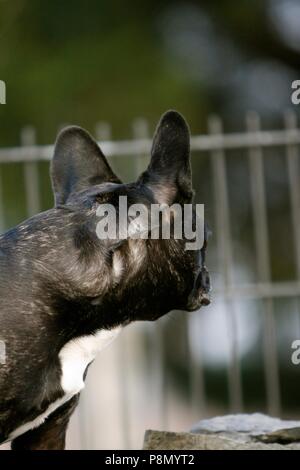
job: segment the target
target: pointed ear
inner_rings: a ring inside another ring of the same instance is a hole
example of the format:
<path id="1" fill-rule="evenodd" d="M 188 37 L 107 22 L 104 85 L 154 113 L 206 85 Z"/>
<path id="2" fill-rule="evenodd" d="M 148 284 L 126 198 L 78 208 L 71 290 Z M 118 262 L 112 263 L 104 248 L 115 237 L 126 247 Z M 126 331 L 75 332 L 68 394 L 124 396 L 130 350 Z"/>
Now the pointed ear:
<path id="1" fill-rule="evenodd" d="M 51 176 L 53 188 L 55 196 L 55 205 L 65 204 L 71 194 L 94 185 L 106 182 L 113 182 L 120 183 L 120 181 L 113 172 L 95 140 L 90 135 L 86 130 L 76 126 L 69 126 L 62 130 L 58 136 L 55 146 L 54 155 L 51 166 Z"/>
<path id="2" fill-rule="evenodd" d="M 193 196 L 190 155 L 190 134 L 188 126 L 184 118 L 177 111 L 168 111 L 162 116 L 155 133 L 151 153 L 151 160 L 147 169 L 141 176 L 139 181 L 146 185 L 153 193 L 156 200 L 160 203 L 172 204 L 174 202 L 190 202 Z"/>

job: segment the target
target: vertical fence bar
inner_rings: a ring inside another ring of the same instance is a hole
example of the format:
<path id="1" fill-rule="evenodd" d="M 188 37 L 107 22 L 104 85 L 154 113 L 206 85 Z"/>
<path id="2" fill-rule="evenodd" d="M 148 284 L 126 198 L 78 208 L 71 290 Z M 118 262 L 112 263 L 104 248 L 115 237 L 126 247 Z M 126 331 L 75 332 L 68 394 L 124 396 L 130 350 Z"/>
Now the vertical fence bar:
<path id="1" fill-rule="evenodd" d="M 99 121 L 95 126 L 95 135 L 97 140 L 100 141 L 107 141 L 111 140 L 111 128 L 110 124 L 104 121 Z"/>
<path id="2" fill-rule="evenodd" d="M 299 180 L 300 174 L 299 153 L 299 149 L 297 145 L 287 144 L 286 149 L 287 166 L 288 170 L 289 190 L 291 210 L 294 242 L 295 247 L 296 267 L 297 279 L 300 284 L 300 184 Z M 292 132 L 297 129 L 297 116 L 295 112 L 289 109 L 284 115 L 284 122 L 286 130 Z M 298 296 L 296 299 L 298 334 L 300 334 L 300 299 Z"/>
<path id="3" fill-rule="evenodd" d="M 259 282 L 271 282 L 269 247 L 267 213 L 264 175 L 263 160 L 263 152 L 260 146 L 249 148 L 249 163 L 254 226 L 255 235 L 256 255 Z M 278 364 L 276 345 L 276 336 L 274 312 L 273 301 L 271 298 L 263 299 L 264 313 L 264 331 L 263 331 L 265 375 L 268 413 L 272 415 L 280 415 L 280 390 Z M 246 124 L 248 132 L 258 132 L 260 129 L 260 120 L 258 114 L 254 112 L 248 112 L 246 118 Z"/>
<path id="4" fill-rule="evenodd" d="M 95 129 L 95 136 L 97 141 L 100 142 L 100 146 L 101 146 L 101 142 L 107 141 L 111 141 L 112 137 L 112 132 L 111 125 L 107 122 L 103 121 L 99 121 L 95 126 L 94 131 Z"/>
<path id="5" fill-rule="evenodd" d="M 188 348 L 189 370 L 189 383 L 191 399 L 191 405 L 193 413 L 193 421 L 195 422 L 206 417 L 207 413 L 206 411 L 207 407 L 205 387 L 204 367 L 202 357 L 197 356 L 195 359 L 192 347 L 192 343 L 194 335 L 194 322 L 200 322 L 199 329 L 201 331 L 202 312 L 200 310 L 197 314 L 197 318 L 194 316 L 188 316 Z M 201 345 L 201 339 L 197 338 Z M 198 332 L 198 324 L 196 330 Z"/>
<path id="6" fill-rule="evenodd" d="M 26 161 L 24 164 L 24 179 L 25 183 L 26 199 L 27 213 L 29 217 L 30 217 L 40 212 L 40 203 L 39 186 L 38 163 L 36 162 Z M 21 145 L 26 147 L 27 146 L 32 146 L 36 144 L 36 134 L 35 129 L 31 126 L 26 126 L 21 131 Z"/>
<path id="7" fill-rule="evenodd" d="M 127 346 L 124 334 L 121 334 L 118 340 L 117 358 L 118 364 L 117 362 L 119 380 L 119 384 L 121 407 L 121 421 L 124 449 L 131 449 L 131 421 L 130 416 L 128 379 L 127 375 L 128 359 L 128 355 Z"/>
<path id="8" fill-rule="evenodd" d="M 218 256 L 220 269 L 222 273 L 225 290 L 229 288 L 232 284 L 233 258 L 232 253 L 230 227 L 230 220 L 227 181 L 226 172 L 225 153 L 223 149 L 211 150 L 213 174 L 215 203 L 216 231 Z M 225 306 L 227 319 L 230 348 L 230 362 L 228 368 L 228 380 L 230 407 L 231 411 L 241 411 L 243 406 L 242 388 L 238 344 L 238 337 L 237 322 L 235 304 L 233 300 L 225 299 Z M 208 122 L 209 129 L 209 133 L 216 137 L 223 134 L 222 121 L 218 116 L 211 116 Z"/>
<path id="9" fill-rule="evenodd" d="M 165 368 L 165 364 L 164 355 L 165 351 L 164 346 L 164 335 L 163 324 L 164 320 L 161 320 L 154 324 L 150 335 L 151 355 L 151 369 L 152 367 L 151 376 L 153 381 L 152 392 L 155 393 L 155 400 L 157 412 L 161 423 L 159 425 L 162 430 L 167 430 L 168 428 L 167 396 L 167 387 L 168 381 L 167 372 Z"/>
<path id="10" fill-rule="evenodd" d="M 111 126 L 108 122 L 102 121 L 98 121 L 100 122 L 97 122 L 94 129 L 95 133 L 96 140 L 100 142 L 100 146 L 101 148 L 101 142 L 107 141 L 111 141 L 112 139 L 112 131 Z M 110 160 L 110 158 L 107 159 Z"/>
<path id="11" fill-rule="evenodd" d="M 133 137 L 137 140 L 142 139 L 146 139 L 150 136 L 149 129 L 149 124 L 147 120 L 143 118 L 135 118 L 132 124 Z M 147 163 L 146 159 L 150 158 L 149 157 L 149 156 L 141 154 L 142 155 L 137 155 L 135 158 L 135 176 L 137 177 L 146 169 Z"/>
<path id="12" fill-rule="evenodd" d="M 201 309 L 197 313 L 197 315 L 184 315 L 187 322 L 187 353 L 189 368 L 189 391 L 191 399 L 191 408 L 193 416 L 193 420 L 194 424 L 198 420 L 204 419 L 207 415 L 207 405 L 205 381 L 205 374 L 203 356 L 203 350 L 201 347 L 202 341 L 201 335 L 202 317 L 206 313 Z M 192 344 L 196 342 L 201 346 L 196 348 L 198 352 L 200 348 L 200 354 L 195 355 Z"/>
<path id="13" fill-rule="evenodd" d="M 300 188 L 299 177 L 300 173 L 299 154 L 299 150 L 297 145 L 287 144 L 286 151 L 288 170 L 289 186 L 292 216 L 292 220 L 295 243 L 296 267 L 298 280 L 300 280 L 300 242 L 299 244 L 300 236 Z M 289 132 L 297 129 L 297 115 L 292 111 L 286 112 L 284 117 L 285 127 Z"/>
<path id="14" fill-rule="evenodd" d="M 96 140 L 100 142 L 100 146 L 101 148 L 101 142 L 110 141 L 112 140 L 112 129 L 110 123 L 103 121 L 99 121 L 95 126 L 95 132 Z M 113 157 L 108 157 L 109 164 L 110 164 L 112 159 L 113 161 Z"/>

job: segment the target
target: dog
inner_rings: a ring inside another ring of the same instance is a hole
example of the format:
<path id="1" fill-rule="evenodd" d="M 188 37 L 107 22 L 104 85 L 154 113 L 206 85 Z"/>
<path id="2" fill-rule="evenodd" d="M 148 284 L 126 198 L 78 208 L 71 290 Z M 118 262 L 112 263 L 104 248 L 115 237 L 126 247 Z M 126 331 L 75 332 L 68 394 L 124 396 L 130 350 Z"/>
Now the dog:
<path id="1" fill-rule="evenodd" d="M 185 250 L 185 239 L 143 239 L 133 238 L 100 240 L 96 233 L 97 209 L 108 202 L 115 207 L 120 196 L 126 196 L 130 203 L 158 204 L 190 204 L 193 198 L 190 155 L 190 133 L 184 118 L 175 111 L 169 111 L 162 116 L 154 136 L 149 166 L 134 183 L 125 184 L 115 175 L 95 140 L 82 127 L 70 126 L 61 131 L 56 142 L 51 167 L 51 175 L 56 207 L 31 218 L 0 236 L 0 339 L 5 346 L 6 356 L 4 364 L 0 364 L 0 442 L 12 441 L 12 450 L 33 449 L 64 449 L 66 432 L 69 419 L 77 404 L 89 366 L 101 349 L 114 339 L 120 330 L 131 322 L 141 320 L 155 320 L 175 309 L 193 311 L 209 303 L 210 278 L 205 265 L 207 235 L 200 250 Z"/>

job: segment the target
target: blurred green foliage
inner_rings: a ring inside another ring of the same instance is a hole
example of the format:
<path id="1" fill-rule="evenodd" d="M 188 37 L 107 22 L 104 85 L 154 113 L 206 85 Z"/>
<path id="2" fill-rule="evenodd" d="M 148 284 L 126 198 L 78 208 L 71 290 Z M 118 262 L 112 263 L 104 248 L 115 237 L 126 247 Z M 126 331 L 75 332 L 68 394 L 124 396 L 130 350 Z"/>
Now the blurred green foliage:
<path id="1" fill-rule="evenodd" d="M 213 111 L 224 112 L 232 96 L 231 77 L 242 67 L 256 59 L 277 61 L 294 70 L 299 68 L 299 52 L 287 46 L 272 26 L 267 12 L 271 2 L 264 0 L 241 1 L 225 0 L 221 2 L 204 0 L 183 2 L 143 0 L 137 1 L 75 0 L 71 2 L 54 0 L 46 3 L 41 0 L 0 0 L 0 78 L 7 82 L 7 105 L 0 107 L 0 146 L 18 143 L 20 128 L 28 123 L 37 127 L 39 143 L 53 142 L 58 127 L 63 123 L 76 123 L 92 130 L 97 121 L 103 120 L 111 122 L 116 138 L 129 137 L 132 119 L 139 115 L 147 118 L 153 127 L 160 114 L 169 108 L 179 109 L 188 119 L 194 132 L 204 131 L 206 115 Z M 231 67 L 230 56 L 239 55 Z M 224 46 L 224 51 L 216 49 L 216 43 Z M 212 66 L 212 76 L 204 74 Z M 240 92 L 237 86 L 235 92 L 237 99 Z M 227 56 L 225 52 L 226 43 L 228 47 Z M 200 73 L 192 74 L 200 68 Z M 241 98 L 239 107 L 243 107 Z"/>

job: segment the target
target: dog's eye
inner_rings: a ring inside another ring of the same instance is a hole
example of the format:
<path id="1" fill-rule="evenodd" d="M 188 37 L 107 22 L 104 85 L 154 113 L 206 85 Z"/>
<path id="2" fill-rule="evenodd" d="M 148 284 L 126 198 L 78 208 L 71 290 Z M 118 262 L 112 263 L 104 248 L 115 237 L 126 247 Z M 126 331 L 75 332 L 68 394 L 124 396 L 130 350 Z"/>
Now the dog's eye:
<path id="1" fill-rule="evenodd" d="M 94 199 L 97 204 L 103 204 L 109 202 L 111 195 L 108 193 L 104 192 L 102 193 L 98 193 L 95 197 Z"/>

